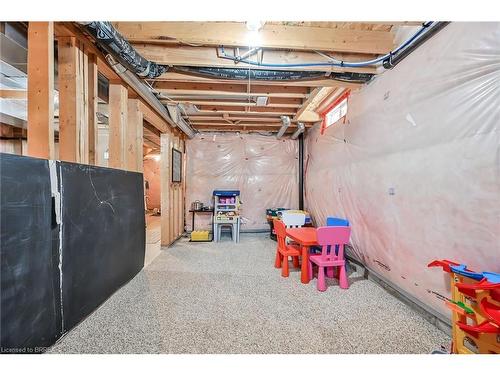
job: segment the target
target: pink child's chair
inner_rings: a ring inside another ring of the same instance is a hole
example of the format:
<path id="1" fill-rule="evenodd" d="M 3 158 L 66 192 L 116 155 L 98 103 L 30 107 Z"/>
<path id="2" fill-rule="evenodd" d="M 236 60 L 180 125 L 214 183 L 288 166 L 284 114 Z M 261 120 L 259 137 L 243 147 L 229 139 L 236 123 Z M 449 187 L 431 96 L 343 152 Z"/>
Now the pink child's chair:
<path id="1" fill-rule="evenodd" d="M 324 291 L 327 289 L 325 279 L 325 269 L 327 270 L 331 268 L 331 271 L 336 267 L 339 267 L 339 286 L 344 289 L 349 288 L 346 271 L 344 255 L 344 245 L 349 244 L 351 228 L 349 227 L 319 227 L 317 230 L 317 242 L 322 248 L 322 253 L 317 255 L 310 255 L 308 267 L 309 278 L 312 279 L 313 275 L 313 263 L 318 266 L 318 274 L 317 289 L 320 291 Z M 338 244 L 338 255 L 335 254 L 335 248 Z M 327 253 L 329 246 L 331 251 Z M 328 272 L 329 275 L 334 273 L 332 272 Z"/>

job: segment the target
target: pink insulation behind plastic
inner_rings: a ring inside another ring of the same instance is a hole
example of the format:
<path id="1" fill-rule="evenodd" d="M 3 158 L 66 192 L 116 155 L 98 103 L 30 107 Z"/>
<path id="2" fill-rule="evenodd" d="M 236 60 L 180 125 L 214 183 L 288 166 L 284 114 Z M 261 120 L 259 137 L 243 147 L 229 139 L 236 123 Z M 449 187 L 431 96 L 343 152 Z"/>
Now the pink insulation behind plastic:
<path id="1" fill-rule="evenodd" d="M 327 216 L 347 217 L 352 225 L 352 243 L 356 257 L 381 276 L 436 311 L 449 316 L 443 304 L 431 291 L 449 296 L 449 280 L 439 268 L 426 268 L 431 260 L 444 258 L 467 264 L 472 270 L 500 272 L 500 23 L 451 23 L 392 70 L 384 73 L 350 98 L 346 124 L 339 122 L 326 130 L 325 135 L 320 135 L 318 126 L 308 133 L 306 139 L 306 209 L 312 213 L 317 225 L 324 225 Z"/>
<path id="2" fill-rule="evenodd" d="M 277 207 L 298 208 L 298 141 L 288 139 L 278 140 L 273 136 L 268 136 L 256 134 L 221 133 L 200 135 L 186 142 L 187 154 L 186 187 L 186 216 L 187 228 L 191 231 L 191 213 L 188 212 L 192 201 L 199 200 L 206 204 L 213 205 L 212 192 L 217 189 L 237 189 L 241 191 L 241 200 L 243 204 L 241 210 L 242 222 L 241 231 L 248 230 L 269 229 L 266 219 L 265 209 Z M 209 216 L 204 214 L 198 214 L 195 219 L 195 229 L 209 229 Z"/>

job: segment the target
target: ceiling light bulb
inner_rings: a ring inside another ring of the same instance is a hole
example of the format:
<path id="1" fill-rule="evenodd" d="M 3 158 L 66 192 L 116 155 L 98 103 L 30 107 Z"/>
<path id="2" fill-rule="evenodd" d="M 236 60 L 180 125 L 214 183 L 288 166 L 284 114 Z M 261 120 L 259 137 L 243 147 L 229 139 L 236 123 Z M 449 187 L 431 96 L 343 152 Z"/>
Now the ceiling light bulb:
<path id="1" fill-rule="evenodd" d="M 250 21 L 246 21 L 246 28 L 250 31 L 258 32 L 262 27 L 264 24 L 264 22 L 262 21 L 256 20 L 252 20 Z"/>

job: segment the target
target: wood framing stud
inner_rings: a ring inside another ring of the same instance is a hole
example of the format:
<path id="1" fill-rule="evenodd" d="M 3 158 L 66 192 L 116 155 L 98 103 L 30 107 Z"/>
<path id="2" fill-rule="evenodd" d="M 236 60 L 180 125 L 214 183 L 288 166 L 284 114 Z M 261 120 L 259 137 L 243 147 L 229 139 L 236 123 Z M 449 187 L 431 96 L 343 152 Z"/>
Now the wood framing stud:
<path id="1" fill-rule="evenodd" d="M 143 160 L 142 156 L 143 136 L 143 116 L 140 108 L 138 99 L 128 99 L 128 110 L 126 130 L 126 149 L 125 153 L 126 161 L 126 169 L 132 171 L 142 172 Z"/>
<path id="2" fill-rule="evenodd" d="M 52 22 L 29 22 L 28 29 L 28 105 L 28 152 L 29 156 L 51 159 L 55 159 L 54 150 L 54 102 L 53 98 L 54 92 L 54 34 Z"/>
<path id="3" fill-rule="evenodd" d="M 125 86 L 118 84 L 109 84 L 109 153 L 108 166 L 113 168 L 124 169 L 125 167 L 125 140 L 127 116 L 127 90 Z"/>
<path id="4" fill-rule="evenodd" d="M 96 155 L 98 148 L 98 127 L 97 114 L 98 92 L 98 77 L 97 56 L 94 54 L 89 54 L 88 57 L 88 129 L 88 160 L 89 164 L 96 165 Z"/>
<path id="5" fill-rule="evenodd" d="M 58 40 L 58 68 L 59 90 L 59 158 L 65 161 L 83 163 L 88 163 L 88 82 L 85 77 L 88 73 L 87 64 L 87 57 L 82 50 L 79 42 L 73 37 L 60 37 Z"/>

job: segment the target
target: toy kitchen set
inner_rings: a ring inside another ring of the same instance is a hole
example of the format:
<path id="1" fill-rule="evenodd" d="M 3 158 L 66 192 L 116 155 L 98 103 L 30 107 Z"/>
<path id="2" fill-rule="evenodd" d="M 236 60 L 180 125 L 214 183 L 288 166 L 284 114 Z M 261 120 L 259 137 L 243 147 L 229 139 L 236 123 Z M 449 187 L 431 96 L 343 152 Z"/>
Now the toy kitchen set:
<path id="1" fill-rule="evenodd" d="M 203 204 L 199 201 L 193 202 L 191 212 L 193 216 L 193 222 L 191 236 L 191 242 L 202 242 L 211 241 L 220 242 L 223 228 L 229 228 L 233 242 L 239 242 L 240 224 L 241 226 L 240 209 L 242 203 L 240 199 L 240 190 L 214 190 L 213 193 L 214 206 L 208 210 L 203 208 Z M 208 231 L 196 231 L 194 228 L 194 215 L 201 212 L 209 212 L 213 214 L 212 227 L 212 237 L 211 239 Z"/>

